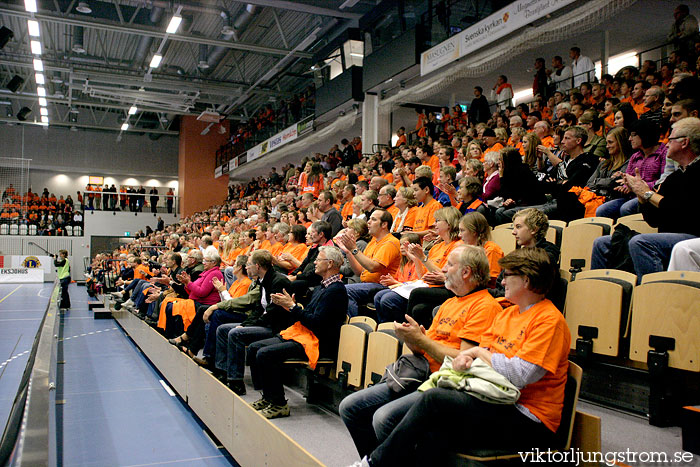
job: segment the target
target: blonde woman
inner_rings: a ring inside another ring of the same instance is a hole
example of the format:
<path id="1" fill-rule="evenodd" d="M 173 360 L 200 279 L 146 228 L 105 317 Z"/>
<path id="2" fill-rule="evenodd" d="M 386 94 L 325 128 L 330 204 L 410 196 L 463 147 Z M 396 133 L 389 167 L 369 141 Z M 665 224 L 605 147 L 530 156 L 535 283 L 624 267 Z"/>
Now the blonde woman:
<path id="1" fill-rule="evenodd" d="M 390 229 L 390 233 L 400 233 L 406 231 L 411 231 L 415 220 L 417 200 L 415 199 L 414 190 L 410 187 L 402 187 L 398 189 L 394 202 L 399 211 L 397 215 L 394 218 L 393 223 Z"/>
<path id="2" fill-rule="evenodd" d="M 459 223 L 459 234 L 461 239 L 464 244 L 478 246 L 484 248 L 489 263 L 490 273 L 489 287 L 493 288 L 501 271 L 501 267 L 498 264 L 498 260 L 505 256 L 500 246 L 491 240 L 491 229 L 485 216 L 478 212 L 470 212 L 463 216 Z"/>

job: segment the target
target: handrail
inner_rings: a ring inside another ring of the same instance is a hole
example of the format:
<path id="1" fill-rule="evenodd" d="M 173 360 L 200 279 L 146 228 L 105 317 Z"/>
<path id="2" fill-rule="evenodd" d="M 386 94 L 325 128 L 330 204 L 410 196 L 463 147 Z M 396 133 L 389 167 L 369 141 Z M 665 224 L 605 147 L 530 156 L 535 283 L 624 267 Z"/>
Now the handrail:
<path id="1" fill-rule="evenodd" d="M 36 336 L 6 425 L 0 443 L 0 464 L 14 466 L 57 465 L 55 405 L 55 388 L 57 340 L 59 320 L 58 300 L 59 288 L 58 280 L 55 280 L 53 293 Z"/>

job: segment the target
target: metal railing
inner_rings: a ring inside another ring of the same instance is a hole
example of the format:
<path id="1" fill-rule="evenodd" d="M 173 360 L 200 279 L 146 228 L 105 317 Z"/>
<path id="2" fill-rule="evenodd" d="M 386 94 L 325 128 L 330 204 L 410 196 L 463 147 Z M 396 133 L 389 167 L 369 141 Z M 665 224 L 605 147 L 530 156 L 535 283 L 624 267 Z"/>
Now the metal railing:
<path id="1" fill-rule="evenodd" d="M 116 211 L 139 212 L 164 213 L 178 213 L 179 196 L 166 194 L 134 193 L 87 191 L 81 192 L 83 199 L 82 205 L 77 203 L 76 208 L 81 207 L 83 211 L 89 210 L 102 211 Z"/>
<path id="2" fill-rule="evenodd" d="M 55 406 L 57 340 L 59 323 L 58 297 L 60 288 L 56 279 L 53 293 L 33 343 L 26 367 L 23 375 L 0 442 L 0 464 L 13 466 L 58 465 L 57 456 Z"/>

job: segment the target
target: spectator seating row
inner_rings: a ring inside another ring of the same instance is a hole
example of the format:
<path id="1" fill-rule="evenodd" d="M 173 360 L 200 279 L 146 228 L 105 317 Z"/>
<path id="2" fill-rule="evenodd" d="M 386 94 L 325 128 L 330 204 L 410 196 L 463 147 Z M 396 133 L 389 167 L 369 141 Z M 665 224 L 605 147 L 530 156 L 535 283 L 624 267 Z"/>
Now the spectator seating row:
<path id="1" fill-rule="evenodd" d="M 561 248 L 561 258 L 560 263 L 563 270 L 567 272 L 572 265 L 571 260 L 583 260 L 584 262 L 580 267 L 581 271 L 590 269 L 591 255 L 594 241 L 599 236 L 612 234 L 617 225 L 624 225 L 640 233 L 656 233 L 657 229 L 650 227 L 644 220 L 640 213 L 628 216 L 622 217 L 615 223 L 613 219 L 601 217 L 589 217 L 574 220 L 568 223 L 556 220 L 549 220 L 550 227 L 546 235 L 546 239 Z M 515 238 L 512 234 L 513 223 L 506 223 L 494 227 L 492 231 L 492 238 L 503 250 L 506 255 L 516 248 Z"/>
<path id="2" fill-rule="evenodd" d="M 29 235 L 38 235 L 39 230 L 36 224 L 0 223 L 0 235 L 20 235 L 24 236 Z M 83 236 L 83 230 L 81 226 L 75 226 L 65 225 L 63 227 L 66 236 Z"/>

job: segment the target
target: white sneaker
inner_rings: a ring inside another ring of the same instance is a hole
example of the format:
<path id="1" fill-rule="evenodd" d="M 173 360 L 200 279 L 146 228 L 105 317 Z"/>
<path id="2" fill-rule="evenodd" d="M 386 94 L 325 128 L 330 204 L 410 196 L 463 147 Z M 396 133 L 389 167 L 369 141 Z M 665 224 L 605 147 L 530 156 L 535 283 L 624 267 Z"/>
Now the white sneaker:
<path id="1" fill-rule="evenodd" d="M 368 457 L 366 456 L 359 461 L 357 461 L 349 466 L 347 467 L 370 467 L 370 465 L 368 461 Z"/>
<path id="2" fill-rule="evenodd" d="M 135 305 L 133 301 L 130 299 L 128 299 L 128 300 L 124 302 L 122 306 L 131 307 L 133 307 Z"/>
<path id="3" fill-rule="evenodd" d="M 123 296 L 123 292 L 111 292 L 110 295 L 117 298 L 122 298 Z"/>

